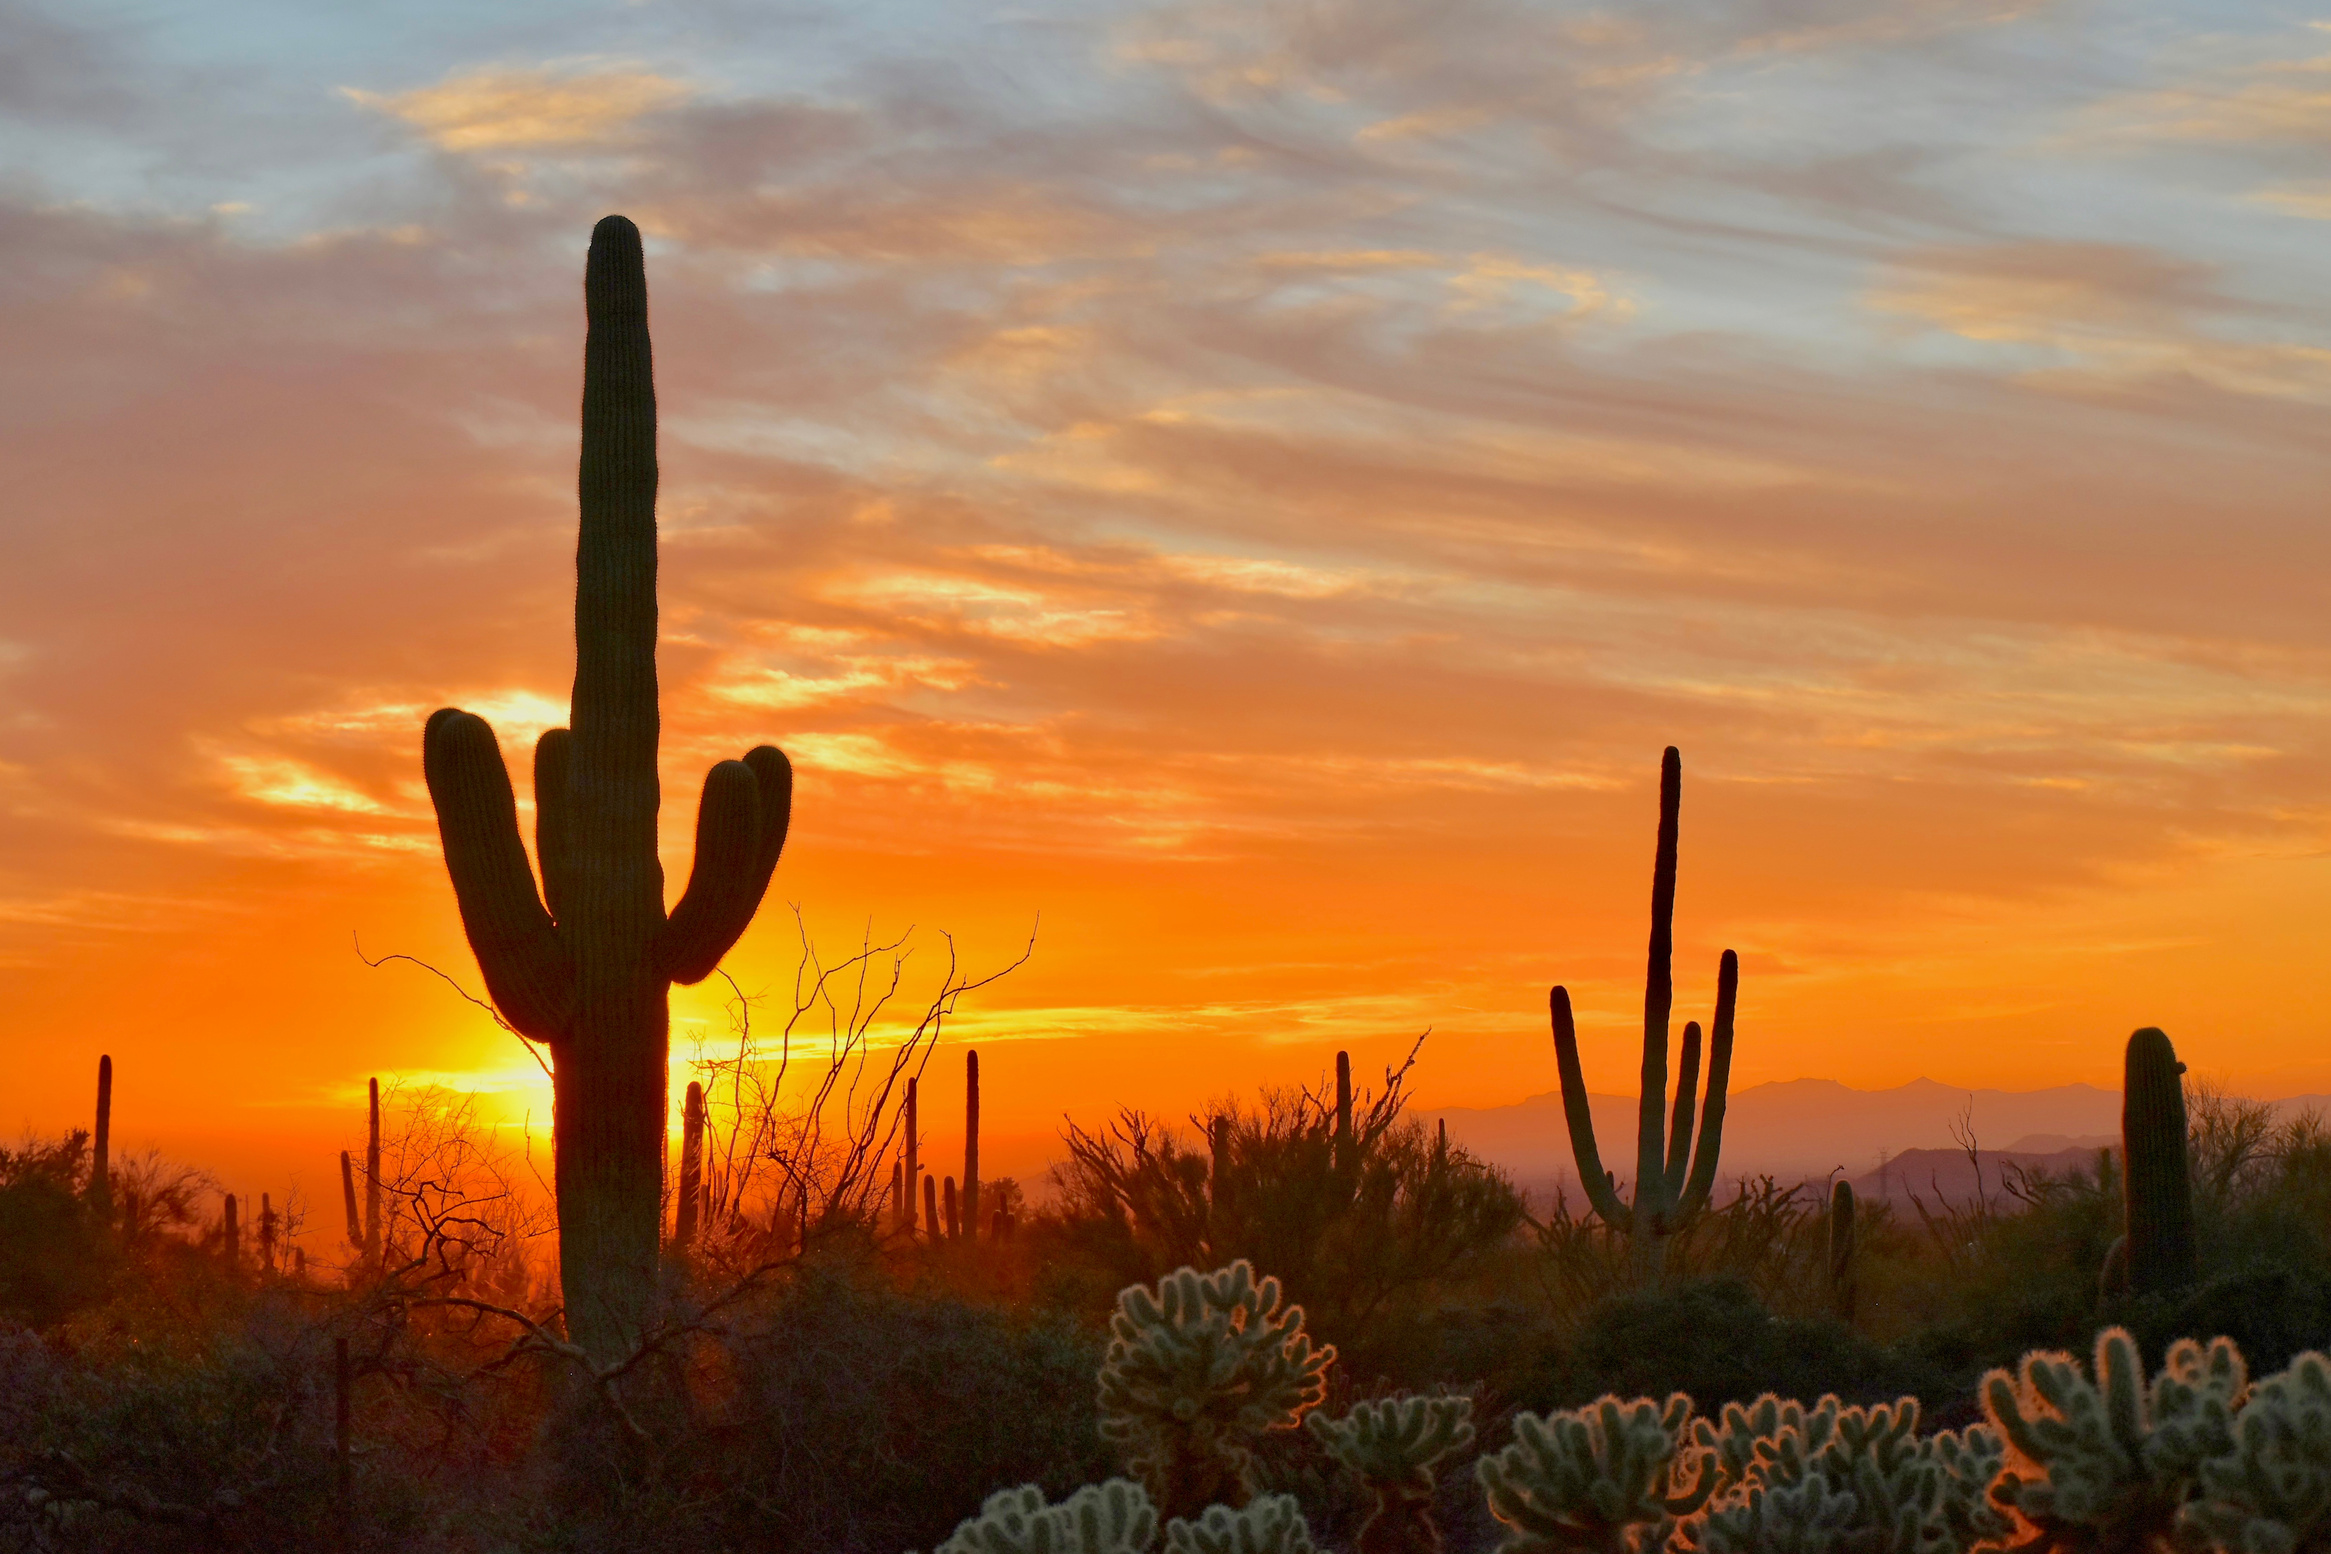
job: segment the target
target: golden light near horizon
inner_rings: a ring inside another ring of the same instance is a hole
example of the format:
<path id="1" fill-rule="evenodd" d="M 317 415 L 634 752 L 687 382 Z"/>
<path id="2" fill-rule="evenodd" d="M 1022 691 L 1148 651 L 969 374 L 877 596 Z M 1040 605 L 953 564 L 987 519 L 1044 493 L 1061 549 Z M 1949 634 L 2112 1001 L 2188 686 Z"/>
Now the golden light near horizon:
<path id="1" fill-rule="evenodd" d="M 899 1010 L 915 1012 L 949 946 L 972 969 L 1033 957 L 950 1019 L 933 1078 L 978 1044 L 1000 1149 L 1033 1170 L 1061 1123 L 1130 1102 L 1172 1118 L 1211 1096 L 1316 1079 L 1339 1047 L 1373 1070 L 1431 1027 L 1417 1086 L 1432 1104 L 1498 1105 L 1553 1088 L 1544 987 L 1576 993 L 1589 1070 L 1624 1079 L 1639 1003 L 1650 797 L 1664 744 L 1686 760 L 1679 986 L 1703 1001 L 1722 946 L 1744 958 L 1738 1081 L 2114 1083 L 2120 1036 L 2160 1023 L 2200 1067 L 2264 1095 L 2331 1091 L 2321 1012 L 2331 991 L 2331 652 L 2322 611 L 2331 331 L 2318 291 L 2321 31 L 2254 10 L 2141 18 L 1976 3 L 1703 11 L 1480 6 L 1402 23 L 1354 7 L 1114 5 L 703 35 L 654 10 L 392 27 L 352 15 L 282 38 L 233 4 L 231 101 L 201 83 L 210 44 L 63 21 L 24 48 L 56 90 L 11 105 L 8 463 L 18 480 L 0 614 L 0 959 L 14 1124 L 52 1132 L 81 1117 L 97 1052 L 117 1056 L 124 1136 L 270 1180 L 324 1181 L 368 1074 L 479 1094 L 504 1128 L 548 1119 L 548 1088 L 522 1048 L 405 953 L 477 991 L 419 776 L 419 720 L 449 702 L 480 711 L 514 752 L 567 716 L 581 245 L 598 214 L 626 209 L 647 232 L 662 408 L 664 864 L 677 890 L 706 762 L 768 739 L 799 769 L 795 830 L 767 909 L 717 980 L 675 1001 L 674 1071 L 729 1038 L 735 991 L 782 1010 L 802 955 L 914 934 Z"/>

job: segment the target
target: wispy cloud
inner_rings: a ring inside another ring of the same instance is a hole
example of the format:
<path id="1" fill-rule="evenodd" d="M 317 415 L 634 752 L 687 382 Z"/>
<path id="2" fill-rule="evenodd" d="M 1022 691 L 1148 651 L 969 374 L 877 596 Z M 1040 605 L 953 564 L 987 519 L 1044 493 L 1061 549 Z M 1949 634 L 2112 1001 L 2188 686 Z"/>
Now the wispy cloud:
<path id="1" fill-rule="evenodd" d="M 409 123 L 440 148 L 458 152 L 594 147 L 635 131 L 641 119 L 686 101 L 694 94 L 688 83 L 650 72 L 626 69 L 545 67 L 471 70 L 454 73 L 436 85 L 390 94 L 343 88 L 351 100 Z"/>

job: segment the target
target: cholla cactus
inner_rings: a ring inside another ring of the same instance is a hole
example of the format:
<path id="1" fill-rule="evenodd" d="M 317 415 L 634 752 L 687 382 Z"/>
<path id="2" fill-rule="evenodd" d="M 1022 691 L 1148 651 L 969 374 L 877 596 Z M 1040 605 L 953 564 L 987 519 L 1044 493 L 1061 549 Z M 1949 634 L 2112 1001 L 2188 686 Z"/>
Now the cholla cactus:
<path id="1" fill-rule="evenodd" d="M 2260 1383 L 2239 1412 L 2232 1452 L 2202 1463 L 2197 1471 L 2198 1498 L 2183 1508 L 2179 1527 L 2189 1537 L 2244 1554 L 2258 1551 L 2321 1550 L 2331 1546 L 2331 1360 L 2312 1352 L 2299 1355 L 2288 1369 Z"/>
<path id="2" fill-rule="evenodd" d="M 2247 1390 L 2245 1362 L 2233 1342 L 2219 1337 L 2206 1348 L 2187 1339 L 2172 1346 L 2166 1367 L 2147 1392 L 2136 1344 L 2125 1330 L 2112 1327 L 2096 1340 L 2094 1383 L 2066 1353 L 2035 1352 L 2024 1357 L 2019 1380 L 1998 1369 L 1985 1376 L 1983 1406 L 2008 1443 L 2009 1465 L 1991 1489 L 1992 1499 L 2040 1538 L 2068 1546 L 2139 1549 L 2168 1541 L 2202 1463 L 2234 1452 L 2233 1413 Z"/>
<path id="3" fill-rule="evenodd" d="M 1825 1480 L 1817 1476 L 1788 1487 L 1752 1486 L 1739 1501 L 1711 1510 L 1694 1526 L 1687 1526 L 1682 1534 L 1686 1547 L 1709 1550 L 1713 1554 L 1858 1554 L 1866 1547 L 1874 1549 L 1882 1545 L 1859 1542 L 1860 1501 L 1854 1494 L 1832 1491 Z"/>
<path id="4" fill-rule="evenodd" d="M 1405 1396 L 1356 1404 L 1340 1421 L 1315 1412 L 1305 1423 L 1333 1458 L 1363 1482 L 1376 1504 L 1358 1539 L 1359 1554 L 1432 1554 L 1443 1546 L 1430 1514 L 1435 1485 L 1434 1467 L 1469 1446 L 1474 1438 L 1470 1398 Z"/>
<path id="5" fill-rule="evenodd" d="M 1325 1396 L 1324 1374 L 1335 1355 L 1332 1346 L 1314 1346 L 1304 1332 L 1302 1308 L 1283 1304 L 1277 1279 L 1255 1280 L 1251 1266 L 1243 1260 L 1208 1275 L 1186 1267 L 1164 1278 L 1154 1291 L 1136 1284 L 1121 1292 L 1099 1376 L 1100 1433 L 1115 1444 L 1165 1516 L 1196 1516 L 1211 1505 L 1242 1506 L 1253 1492 L 1249 1442 L 1269 1431 L 1291 1429 Z"/>
<path id="6" fill-rule="evenodd" d="M 1720 1489 L 1704 1514 L 1680 1529 L 1683 1546 L 1721 1554 L 1950 1554 L 2009 1531 L 2008 1519 L 1985 1502 L 1985 1491 L 2000 1467 L 2004 1451 L 1996 1434 L 1983 1428 L 1918 1437 L 1918 1402 L 1906 1396 L 1893 1405 L 1846 1408 L 1832 1395 L 1811 1408 L 1767 1394 L 1751 1406 L 1728 1405 L 1720 1427 L 1699 1421 L 1694 1436 L 1716 1466 Z"/>
<path id="7" fill-rule="evenodd" d="M 1058 1506 L 1046 1506 L 1042 1491 L 1033 1484 L 989 1495 L 977 1517 L 966 1519 L 934 1554 L 1146 1554 L 1157 1534 L 1157 1513 L 1139 1484 L 1115 1478 L 1102 1485 L 1087 1485 Z"/>
<path id="8" fill-rule="evenodd" d="M 1645 1398 L 1626 1403 L 1609 1395 L 1587 1408 L 1541 1417 L 1523 1413 L 1515 1418 L 1515 1443 L 1475 1463 L 1492 1514 L 1509 1529 L 1499 1554 L 1629 1554 L 1661 1548 L 1679 1519 L 1704 1506 L 1715 1486 L 1717 1466 L 1712 1453 L 1694 1452 L 1695 1463 L 1683 1459 L 1692 1403 L 1679 1392 L 1662 1405 Z M 1679 1483 L 1691 1466 L 1698 1470 L 1688 1488 Z"/>
<path id="9" fill-rule="evenodd" d="M 1168 1522 L 1163 1554 L 1317 1554 L 1297 1500 L 1289 1494 L 1255 1498 L 1237 1511 L 1221 1505 L 1210 1507 L 1196 1520 L 1178 1519 Z"/>

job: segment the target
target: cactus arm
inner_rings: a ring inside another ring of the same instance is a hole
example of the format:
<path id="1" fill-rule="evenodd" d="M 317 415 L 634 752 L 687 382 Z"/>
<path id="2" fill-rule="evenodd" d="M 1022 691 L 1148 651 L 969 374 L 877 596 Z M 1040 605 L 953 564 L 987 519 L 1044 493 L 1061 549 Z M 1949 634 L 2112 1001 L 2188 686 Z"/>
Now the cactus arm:
<path id="1" fill-rule="evenodd" d="M 465 930 L 494 1002 L 516 1030 L 536 1040 L 557 1041 L 565 1035 L 572 1016 L 575 989 L 572 964 L 539 897 L 518 831 L 514 795 L 492 730 L 481 718 L 447 707 L 430 716 L 424 735 L 424 776 L 438 816 L 443 850 Z"/>
<path id="2" fill-rule="evenodd" d="M 1697 1021 L 1686 1023 L 1678 1065 L 1664 1174 L 1664 1194 L 1670 1205 L 1679 1203 L 1686 1183 L 1693 1139 L 1696 1097 L 1702 1050 L 1702 1031 Z"/>
<path id="3" fill-rule="evenodd" d="M 1687 1220 L 1705 1206 L 1712 1193 L 1719 1164 L 1733 1044 L 1739 975 L 1737 955 L 1728 948 L 1721 957 L 1717 1003 L 1711 1035 L 1706 1090 L 1690 1178 L 1676 1212 L 1677 1221 Z"/>
<path id="4" fill-rule="evenodd" d="M 788 834 L 793 794 L 793 774 L 788 758 L 777 747 L 762 745 L 748 752 L 743 761 L 753 772 L 759 784 L 760 826 L 753 876 L 748 889 L 747 915 L 758 908 L 772 877 Z"/>
<path id="5" fill-rule="evenodd" d="M 709 975 L 749 922 L 758 898 L 746 899 L 757 868 L 760 821 L 759 781 L 742 761 L 722 761 L 707 773 L 698 809 L 695 854 L 687 887 L 656 939 L 657 968 L 672 981 L 689 985 Z"/>
<path id="6" fill-rule="evenodd" d="M 1580 1058 L 1572 1010 L 1566 988 L 1558 985 L 1550 991 L 1550 1011 L 1566 1120 L 1574 1157 L 1589 1201 L 1608 1226 L 1621 1233 L 1631 1233 L 1634 1218 L 1627 1207 L 1620 1204 L 1610 1179 L 1600 1161 Z"/>
<path id="7" fill-rule="evenodd" d="M 1672 1206 L 1665 1193 L 1665 1114 L 1667 1102 L 1669 1020 L 1673 1004 L 1672 929 L 1676 886 L 1680 800 L 1680 754 L 1674 747 L 1667 747 L 1662 758 L 1660 804 L 1644 1009 L 1644 1036 L 1639 1103 L 1636 1200 L 1652 1214 L 1655 1231 L 1673 1228 L 1660 1225 Z"/>
<path id="8" fill-rule="evenodd" d="M 569 813 L 569 773 L 572 744 L 572 731 L 560 727 L 545 731 L 538 740 L 534 760 L 534 789 L 536 812 L 536 854 L 544 901 L 554 921 L 564 920 L 567 910 L 567 889 L 572 871 L 568 837 Z"/>

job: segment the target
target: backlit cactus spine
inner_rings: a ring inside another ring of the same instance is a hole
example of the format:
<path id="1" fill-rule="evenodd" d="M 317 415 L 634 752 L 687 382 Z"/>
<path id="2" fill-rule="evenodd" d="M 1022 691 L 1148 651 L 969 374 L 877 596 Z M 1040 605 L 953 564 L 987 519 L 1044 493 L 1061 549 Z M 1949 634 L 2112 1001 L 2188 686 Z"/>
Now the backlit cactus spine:
<path id="1" fill-rule="evenodd" d="M 2166 1292 L 2192 1282 L 2196 1275 L 2193 1206 L 2187 1150 L 2187 1120 L 2181 1079 L 2186 1066 L 2178 1061 L 2169 1038 L 2158 1027 L 2134 1031 L 2125 1049 L 2124 1124 L 2127 1283 L 2134 1293 Z"/>
<path id="2" fill-rule="evenodd" d="M 1667 1240 L 1685 1228 L 1708 1202 L 1718 1168 L 1733 1042 L 1738 978 L 1737 956 L 1727 948 L 1721 958 L 1706 1091 L 1694 1146 L 1694 1093 L 1699 1077 L 1702 1037 L 1697 1021 L 1685 1025 L 1671 1124 L 1667 1116 L 1669 1022 L 1673 1001 L 1672 954 L 1681 782 L 1679 752 L 1670 746 L 1663 757 L 1646 989 L 1634 1203 L 1622 1204 L 1599 1156 L 1569 996 L 1563 985 L 1551 989 L 1550 1008 L 1568 1131 L 1584 1190 L 1604 1224 L 1629 1237 L 1632 1262 L 1639 1279 L 1659 1276 Z"/>
<path id="3" fill-rule="evenodd" d="M 554 1161 L 566 1319 L 573 1339 L 599 1364 L 628 1355 L 652 1317 L 662 1218 L 669 986 L 707 977 L 752 920 L 785 840 L 793 781 L 785 756 L 769 745 L 713 767 L 702 788 L 690 882 L 667 917 L 657 848 L 658 772 L 656 422 L 643 251 L 636 226 L 612 215 L 594 228 L 585 276 L 587 331 L 583 392 L 572 728 L 546 731 L 534 751 L 540 892 L 520 836 L 511 782 L 492 730 L 476 715 L 446 707 L 427 720 L 423 764 L 465 930 L 498 1010 L 519 1033 L 550 1046 L 556 1059 Z"/>

